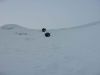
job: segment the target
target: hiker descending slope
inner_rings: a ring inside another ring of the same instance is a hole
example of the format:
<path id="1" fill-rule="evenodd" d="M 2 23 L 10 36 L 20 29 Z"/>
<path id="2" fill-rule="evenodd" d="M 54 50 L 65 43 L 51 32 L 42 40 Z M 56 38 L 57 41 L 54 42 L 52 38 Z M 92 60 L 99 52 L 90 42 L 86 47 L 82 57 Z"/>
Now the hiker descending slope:
<path id="1" fill-rule="evenodd" d="M 42 32 L 46 32 L 46 28 L 42 28 Z"/>
<path id="2" fill-rule="evenodd" d="M 48 32 L 46 32 L 45 35 L 45 37 L 50 37 L 50 33 Z"/>

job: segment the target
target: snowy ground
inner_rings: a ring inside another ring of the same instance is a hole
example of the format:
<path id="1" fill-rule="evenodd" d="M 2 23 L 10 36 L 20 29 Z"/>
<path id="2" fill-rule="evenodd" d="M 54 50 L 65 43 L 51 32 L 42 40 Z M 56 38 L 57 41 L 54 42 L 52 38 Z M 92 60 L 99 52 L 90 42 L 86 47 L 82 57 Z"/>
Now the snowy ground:
<path id="1" fill-rule="evenodd" d="M 53 30 L 49 30 L 50 33 L 51 31 L 51 37 L 47 38 L 43 35 L 45 34 L 40 31 L 42 30 L 32 30 L 21 27 L 17 25 L 6 25 L 1 27 L 0 30 L 0 75 L 100 75 L 100 24 L 93 24 L 95 25 L 83 26 L 74 28 L 64 29 Z"/>

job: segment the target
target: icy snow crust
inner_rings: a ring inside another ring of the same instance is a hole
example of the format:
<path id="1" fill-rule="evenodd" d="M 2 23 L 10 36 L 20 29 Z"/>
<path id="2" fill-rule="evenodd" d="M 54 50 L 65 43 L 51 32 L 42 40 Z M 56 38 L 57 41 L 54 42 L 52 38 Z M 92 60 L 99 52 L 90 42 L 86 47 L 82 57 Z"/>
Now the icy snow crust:
<path id="1" fill-rule="evenodd" d="M 90 25 L 77 27 L 73 28 L 65 29 L 51 30 L 47 30 L 51 33 L 51 37 L 47 38 L 45 37 L 43 32 L 40 30 L 31 30 L 15 25 L 6 25 L 0 28 L 0 75 L 100 75 L 100 23 L 96 23 L 92 25 Z"/>

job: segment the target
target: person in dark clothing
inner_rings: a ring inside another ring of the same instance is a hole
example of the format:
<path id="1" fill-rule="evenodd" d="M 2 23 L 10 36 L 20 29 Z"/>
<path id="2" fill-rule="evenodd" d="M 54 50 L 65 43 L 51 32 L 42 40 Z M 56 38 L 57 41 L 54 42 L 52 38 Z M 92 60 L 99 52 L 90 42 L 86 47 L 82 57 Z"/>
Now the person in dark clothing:
<path id="1" fill-rule="evenodd" d="M 45 35 L 45 37 L 50 37 L 52 35 L 48 32 L 46 32 Z"/>
<path id="2" fill-rule="evenodd" d="M 42 28 L 42 32 L 46 32 L 46 28 Z"/>

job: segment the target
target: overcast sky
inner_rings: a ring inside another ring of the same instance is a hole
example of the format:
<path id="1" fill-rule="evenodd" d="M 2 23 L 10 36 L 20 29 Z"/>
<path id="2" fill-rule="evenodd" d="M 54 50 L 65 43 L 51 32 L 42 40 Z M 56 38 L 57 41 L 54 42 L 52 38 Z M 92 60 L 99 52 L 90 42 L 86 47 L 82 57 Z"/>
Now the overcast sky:
<path id="1" fill-rule="evenodd" d="M 24 26 L 29 28 L 38 29 L 42 27 L 53 28 L 59 28 L 70 27 L 78 25 L 82 25 L 87 23 L 96 21 L 100 20 L 100 0 L 0 0 L 0 26 L 6 24 L 16 24 Z"/>

